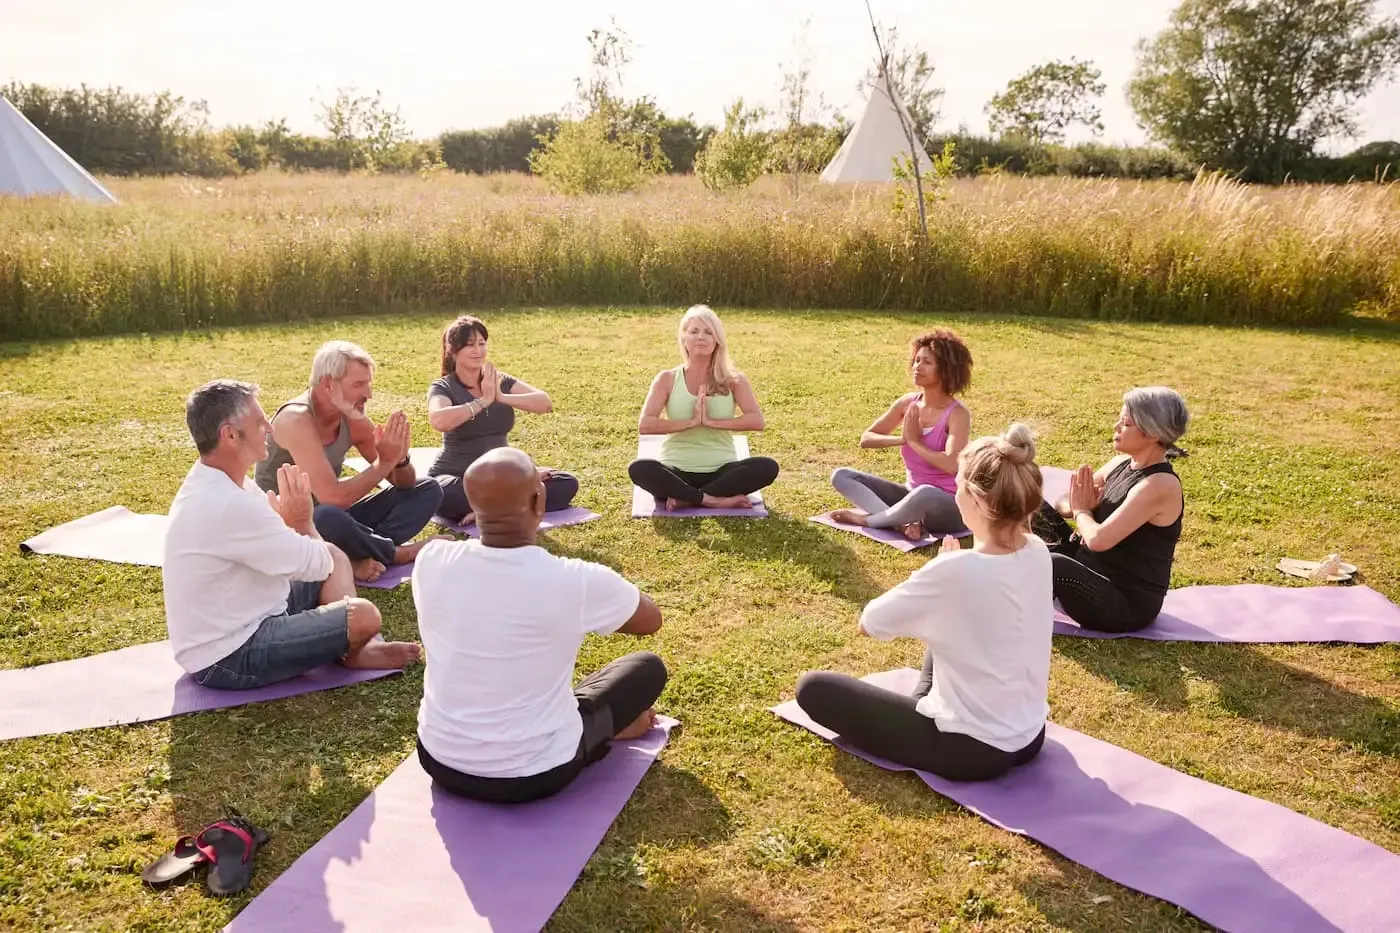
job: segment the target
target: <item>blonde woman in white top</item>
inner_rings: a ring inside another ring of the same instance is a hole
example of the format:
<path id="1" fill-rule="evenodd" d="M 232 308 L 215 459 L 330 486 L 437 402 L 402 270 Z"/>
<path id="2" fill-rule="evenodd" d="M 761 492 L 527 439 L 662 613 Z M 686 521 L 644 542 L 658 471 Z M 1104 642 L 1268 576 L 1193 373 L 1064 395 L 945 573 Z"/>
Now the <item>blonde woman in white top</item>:
<path id="1" fill-rule="evenodd" d="M 866 752 L 953 780 L 990 780 L 1035 757 L 1044 741 L 1053 619 L 1051 557 L 1045 544 L 1029 531 L 1029 521 L 1042 503 L 1042 481 L 1029 428 L 1014 423 L 1003 436 L 978 438 L 959 454 L 956 504 L 977 542 L 970 551 L 949 547 L 899 585 L 867 604 L 860 618 L 859 632 L 884 640 L 902 636 L 921 639 L 926 647 L 922 675 L 913 696 L 900 695 L 837 672 L 807 672 L 797 682 L 796 701 L 811 718 Z"/>

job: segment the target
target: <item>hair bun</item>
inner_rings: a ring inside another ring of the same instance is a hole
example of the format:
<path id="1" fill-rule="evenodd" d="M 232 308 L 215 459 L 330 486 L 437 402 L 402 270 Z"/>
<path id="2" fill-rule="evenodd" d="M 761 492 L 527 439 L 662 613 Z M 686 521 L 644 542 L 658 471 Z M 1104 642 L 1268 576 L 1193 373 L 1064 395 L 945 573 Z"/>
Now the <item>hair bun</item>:
<path id="1" fill-rule="evenodd" d="M 997 441 L 997 449 L 1000 454 L 1012 463 L 1020 464 L 1029 463 L 1034 459 L 1036 451 L 1032 430 L 1026 425 L 1020 422 L 1011 424 Z"/>

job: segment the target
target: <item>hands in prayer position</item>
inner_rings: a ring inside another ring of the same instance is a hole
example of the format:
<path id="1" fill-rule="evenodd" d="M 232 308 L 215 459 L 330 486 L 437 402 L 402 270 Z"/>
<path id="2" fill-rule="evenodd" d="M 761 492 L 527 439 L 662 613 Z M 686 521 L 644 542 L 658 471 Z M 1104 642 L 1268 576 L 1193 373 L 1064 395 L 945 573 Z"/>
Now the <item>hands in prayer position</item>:
<path id="1" fill-rule="evenodd" d="M 267 491 L 268 502 L 289 528 L 303 535 L 315 536 L 313 518 L 314 507 L 309 476 L 294 464 L 289 463 L 281 466 L 277 472 L 278 492 Z"/>

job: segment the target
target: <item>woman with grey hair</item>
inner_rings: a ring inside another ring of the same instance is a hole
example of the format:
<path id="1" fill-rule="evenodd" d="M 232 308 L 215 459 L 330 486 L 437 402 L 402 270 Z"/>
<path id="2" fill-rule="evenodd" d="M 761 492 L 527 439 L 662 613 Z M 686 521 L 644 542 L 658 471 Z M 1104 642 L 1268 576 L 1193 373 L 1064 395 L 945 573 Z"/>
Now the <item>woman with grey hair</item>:
<path id="1" fill-rule="evenodd" d="M 1117 455 L 1095 471 L 1083 464 L 1071 477 L 1070 492 L 1056 503 L 1044 505 L 1034 524 L 1035 531 L 1051 545 L 1055 595 L 1065 613 L 1085 629 L 1119 633 L 1143 629 L 1157 617 L 1168 589 L 1175 549 L 1181 533 L 1184 502 L 1181 483 L 1168 460 L 1183 453 L 1174 443 L 1186 432 L 1189 415 L 1183 398 L 1167 387 L 1144 387 L 1127 392 L 1112 439 Z M 1076 521 L 1073 530 L 1065 519 Z"/>

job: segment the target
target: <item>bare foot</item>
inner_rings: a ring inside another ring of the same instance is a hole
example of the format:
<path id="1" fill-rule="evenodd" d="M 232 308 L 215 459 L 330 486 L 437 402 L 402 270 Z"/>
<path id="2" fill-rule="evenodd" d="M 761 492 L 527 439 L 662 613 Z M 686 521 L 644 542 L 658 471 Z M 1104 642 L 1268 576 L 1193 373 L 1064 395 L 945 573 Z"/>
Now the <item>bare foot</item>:
<path id="1" fill-rule="evenodd" d="M 904 526 L 903 531 L 904 536 L 911 541 L 919 541 L 924 535 L 924 530 L 921 522 L 915 522 Z"/>
<path id="2" fill-rule="evenodd" d="M 412 562 L 423 547 L 434 540 L 453 541 L 457 540 L 452 535 L 435 535 L 425 539 L 398 546 L 392 562 L 396 564 L 402 564 Z"/>
<path id="3" fill-rule="evenodd" d="M 357 669 L 400 669 L 421 658 L 421 646 L 414 642 L 388 642 L 375 638 L 355 653 L 346 657 L 342 662 L 345 667 Z"/>
<path id="4" fill-rule="evenodd" d="M 657 717 L 654 708 L 649 708 L 628 726 L 616 734 L 613 738 L 627 740 L 638 738 L 650 731 L 656 725 Z"/>
<path id="5" fill-rule="evenodd" d="M 839 523 L 860 526 L 867 526 L 868 513 L 849 509 L 839 509 L 831 513 L 831 519 Z"/>
<path id="6" fill-rule="evenodd" d="M 733 509 L 748 508 L 751 504 L 747 496 L 741 495 L 722 497 L 711 496 L 706 494 L 702 502 L 703 507 L 717 509 Z"/>
<path id="7" fill-rule="evenodd" d="M 386 569 L 384 564 L 373 558 L 364 558 L 351 562 L 352 573 L 355 580 L 363 582 L 372 582 L 378 579 Z"/>
<path id="8" fill-rule="evenodd" d="M 474 512 L 469 511 L 456 523 L 462 526 L 468 526 L 475 523 L 475 517 Z"/>
<path id="9" fill-rule="evenodd" d="M 665 501 L 665 510 L 674 512 L 689 507 L 687 503 L 675 498 L 667 498 Z"/>

